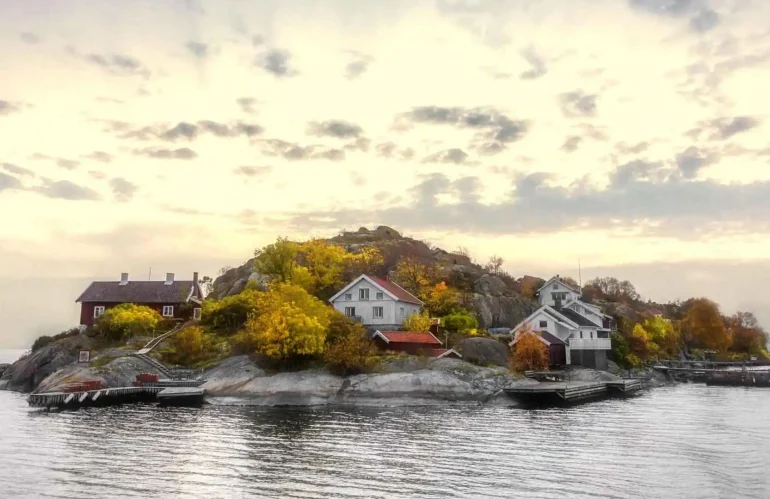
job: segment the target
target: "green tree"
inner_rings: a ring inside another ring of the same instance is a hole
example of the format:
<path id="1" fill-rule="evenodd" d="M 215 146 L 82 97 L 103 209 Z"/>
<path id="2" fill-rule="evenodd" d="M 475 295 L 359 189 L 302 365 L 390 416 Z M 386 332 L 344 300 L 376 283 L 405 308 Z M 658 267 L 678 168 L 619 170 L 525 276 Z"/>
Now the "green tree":
<path id="1" fill-rule="evenodd" d="M 442 324 L 444 328 L 448 333 L 457 334 L 467 334 L 478 328 L 478 321 L 471 313 L 463 309 L 459 309 L 442 318 Z"/>
<path id="2" fill-rule="evenodd" d="M 267 246 L 260 250 L 255 250 L 255 256 L 254 267 L 256 272 L 269 277 L 274 280 L 281 283 L 291 283 L 297 256 L 299 252 L 299 244 L 288 240 L 289 239 L 279 237 L 275 243 Z"/>
<path id="3" fill-rule="evenodd" d="M 238 294 L 226 297 L 220 300 L 205 300 L 202 305 L 201 318 L 201 324 L 222 332 L 235 333 L 244 326 L 250 315 L 254 314 L 257 309 L 257 298 L 260 292 L 256 290 L 247 289 Z"/>
<path id="4" fill-rule="evenodd" d="M 402 321 L 402 327 L 405 331 L 418 332 L 425 332 L 429 331 L 432 324 L 432 318 L 424 311 L 422 312 L 409 315 Z"/>
<path id="5" fill-rule="evenodd" d="M 96 326 L 99 332 L 105 337 L 112 340 L 121 340 L 128 337 L 137 336 L 148 335 L 155 331 L 162 318 L 158 312 L 148 307 L 134 304 L 121 304 L 114 307 L 107 309 L 103 315 L 98 319 Z"/>

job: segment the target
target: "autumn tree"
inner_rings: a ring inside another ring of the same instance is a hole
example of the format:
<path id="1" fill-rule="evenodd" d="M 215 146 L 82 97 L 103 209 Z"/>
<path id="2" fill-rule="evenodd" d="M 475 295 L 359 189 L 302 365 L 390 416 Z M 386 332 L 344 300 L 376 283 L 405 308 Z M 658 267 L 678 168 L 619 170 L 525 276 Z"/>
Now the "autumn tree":
<path id="1" fill-rule="evenodd" d="M 375 275 L 379 275 L 383 269 L 384 263 L 384 259 L 380 250 L 373 246 L 365 246 L 356 253 L 350 253 L 347 255 L 345 279 L 350 280 L 362 274 Z"/>
<path id="2" fill-rule="evenodd" d="M 276 281 L 282 283 L 291 283 L 297 256 L 299 251 L 299 244 L 288 240 L 289 239 L 279 237 L 275 243 L 267 246 L 260 250 L 255 250 L 255 258 L 254 265 L 255 271 Z"/>
<path id="3" fill-rule="evenodd" d="M 367 331 L 362 325 L 351 320 L 335 310 L 331 315 L 327 335 L 324 356 L 324 361 L 332 372 L 343 375 L 357 374 L 371 370 L 377 364 L 377 351 L 373 343 L 368 337 Z"/>
<path id="4" fill-rule="evenodd" d="M 759 325 L 755 316 L 749 312 L 738 312 L 732 316 L 726 319 L 726 325 L 729 333 L 732 339 L 731 350 L 737 353 L 743 353 L 753 355 L 765 355 L 768 342 L 768 335 Z"/>
<path id="5" fill-rule="evenodd" d="M 211 342 L 202 327 L 198 326 L 190 326 L 171 336 L 168 341 L 172 350 L 166 354 L 166 359 L 175 364 L 187 365 L 191 365 L 202 360 L 208 354 L 211 347 Z"/>
<path id="6" fill-rule="evenodd" d="M 683 332 L 692 347 L 725 352 L 730 345 L 730 337 L 720 314 L 718 305 L 704 297 L 692 300 L 682 324 Z"/>
<path id="7" fill-rule="evenodd" d="M 464 309 L 458 309 L 445 316 L 441 319 L 443 327 L 447 332 L 457 334 L 469 334 L 478 328 L 478 320 L 468 311 Z"/>
<path id="8" fill-rule="evenodd" d="M 485 271 L 492 274 L 499 274 L 502 267 L 504 261 L 503 258 L 496 255 L 492 255 L 489 259 L 488 263 L 484 267 Z"/>
<path id="9" fill-rule="evenodd" d="M 320 239 L 313 239 L 299 245 L 296 257 L 296 263 L 308 270 L 304 274 L 310 278 L 306 285 L 310 285 L 310 289 L 306 288 L 308 292 L 322 298 L 327 298 L 331 296 L 342 286 L 343 274 L 346 265 L 347 253 L 343 247 Z"/>
<path id="10" fill-rule="evenodd" d="M 633 284 L 626 280 L 620 282 L 617 278 L 611 277 L 604 277 L 602 278 L 596 278 L 587 282 L 583 289 L 585 294 L 592 299 L 603 299 L 613 301 L 618 301 L 627 303 L 637 301 L 640 297 Z"/>
<path id="11" fill-rule="evenodd" d="M 158 312 L 146 306 L 131 304 L 121 304 L 111 308 L 107 309 L 104 313 L 97 321 L 96 327 L 99 332 L 107 338 L 114 340 L 120 340 L 128 337 L 135 336 L 149 335 L 156 330 L 162 318 Z"/>
<path id="12" fill-rule="evenodd" d="M 525 276 L 520 280 L 521 292 L 524 296 L 530 299 L 534 299 L 538 291 L 542 286 L 546 282 L 542 279 L 530 276 Z"/>
<path id="13" fill-rule="evenodd" d="M 395 281 L 402 287 L 424 301 L 428 290 L 431 285 L 436 278 L 437 270 L 434 266 L 423 265 L 417 258 L 409 256 L 400 260 L 396 269 Z"/>
<path id="14" fill-rule="evenodd" d="M 523 372 L 533 370 L 540 370 L 547 369 L 549 364 L 548 354 L 548 350 L 546 346 L 531 329 L 525 326 L 518 334 L 518 339 L 512 349 L 512 354 L 510 359 L 512 371 Z"/>
<path id="15" fill-rule="evenodd" d="M 434 286 L 429 288 L 425 295 L 425 304 L 430 314 L 436 317 L 441 317 L 449 314 L 458 308 L 460 300 L 460 296 L 458 292 L 452 288 L 448 287 L 446 283 L 442 281 Z"/>
<path id="16" fill-rule="evenodd" d="M 255 290 L 247 289 L 238 294 L 226 297 L 220 300 L 207 299 L 202 302 L 201 323 L 202 324 L 220 332 L 229 333 L 235 333 L 243 327 L 251 314 L 255 313 L 257 308 L 257 298 L 260 292 Z"/>
<path id="17" fill-rule="evenodd" d="M 409 315 L 402 321 L 402 327 L 405 331 L 418 332 L 425 332 L 429 331 L 432 324 L 432 318 L 424 311 L 422 312 Z"/>
<path id="18" fill-rule="evenodd" d="M 248 345 L 257 353 L 275 361 L 288 362 L 298 358 L 322 354 L 330 320 L 331 309 L 322 302 L 309 294 L 300 286 L 276 283 L 269 291 L 259 293 L 256 300 L 257 313 L 249 317 L 244 329 L 237 337 L 237 342 L 241 345 Z"/>

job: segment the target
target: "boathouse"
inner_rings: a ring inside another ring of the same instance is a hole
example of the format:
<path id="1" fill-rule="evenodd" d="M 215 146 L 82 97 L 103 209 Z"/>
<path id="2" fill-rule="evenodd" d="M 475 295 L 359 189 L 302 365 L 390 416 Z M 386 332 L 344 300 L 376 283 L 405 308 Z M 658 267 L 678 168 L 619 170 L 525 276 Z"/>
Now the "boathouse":
<path id="1" fill-rule="evenodd" d="M 373 334 L 372 338 L 375 343 L 380 349 L 423 356 L 439 358 L 447 357 L 462 358 L 460 354 L 453 349 L 442 348 L 442 343 L 430 332 L 381 331 L 380 331 L 378 330 Z"/>
<path id="2" fill-rule="evenodd" d="M 540 308 L 516 326 L 511 332 L 513 338 L 509 345 L 516 345 L 518 334 L 528 329 L 538 333 L 538 338 L 549 346 L 549 353 L 553 363 L 561 360 L 561 343 L 564 349 L 564 364 L 573 364 L 598 369 L 607 369 L 607 354 L 611 347 L 610 335 L 615 326 L 613 318 L 601 312 L 600 307 L 581 301 L 582 291 L 579 287 L 565 282 L 557 275 L 546 282 L 538 291 L 538 297 Z M 556 351 L 551 352 L 553 345 Z"/>
<path id="3" fill-rule="evenodd" d="M 167 273 L 165 281 L 129 281 L 129 273 L 122 273 L 120 281 L 100 281 L 92 282 L 75 302 L 81 304 L 80 324 L 86 326 L 92 326 L 105 311 L 120 304 L 128 303 L 146 306 L 155 310 L 164 318 L 183 320 L 200 318 L 203 293 L 198 281 L 198 273 L 194 272 L 192 280 L 176 280 L 174 273 Z"/>

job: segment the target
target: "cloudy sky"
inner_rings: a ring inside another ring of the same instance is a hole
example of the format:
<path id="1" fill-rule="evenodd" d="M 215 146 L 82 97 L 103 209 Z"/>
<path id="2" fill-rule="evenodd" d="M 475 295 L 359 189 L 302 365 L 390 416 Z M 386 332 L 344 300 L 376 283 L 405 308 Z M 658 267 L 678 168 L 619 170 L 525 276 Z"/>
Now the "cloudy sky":
<path id="1" fill-rule="evenodd" d="M 77 323 L 76 297 L 89 279 L 117 277 L 124 270 L 141 279 L 167 272 L 215 274 L 221 266 L 238 264 L 280 234 L 303 239 L 382 223 L 450 250 L 464 245 L 481 262 L 499 253 L 513 275 L 558 273 L 576 275 L 580 258 L 583 279 L 606 273 L 633 280 L 642 294 L 658 301 L 705 294 L 721 302 L 726 312 L 748 307 L 770 326 L 770 296 L 757 291 L 770 277 L 770 151 L 767 86 L 770 76 L 770 3 L 763 0 L 420 0 L 377 2 L 346 0 L 183 1 L 5 0 L 0 18 L 0 250 L 0 311 L 4 318 L 0 346 L 26 346 L 33 336 Z"/>

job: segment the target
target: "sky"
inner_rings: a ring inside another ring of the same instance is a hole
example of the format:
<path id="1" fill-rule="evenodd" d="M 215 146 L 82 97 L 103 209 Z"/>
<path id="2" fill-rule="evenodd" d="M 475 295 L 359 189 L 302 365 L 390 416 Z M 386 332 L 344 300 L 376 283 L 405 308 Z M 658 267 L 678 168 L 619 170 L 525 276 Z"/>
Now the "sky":
<path id="1" fill-rule="evenodd" d="M 382 224 L 449 250 L 464 246 L 479 263 L 499 254 L 511 275 L 570 275 L 586 279 L 607 274 L 632 281 L 644 297 L 661 301 L 705 295 L 719 302 L 726 313 L 750 309 L 770 327 L 770 295 L 756 291 L 770 278 L 770 142 L 768 132 L 770 64 L 770 3 L 763 0 L 421 0 L 377 2 L 346 0 L 185 1 L 5 0 L 0 18 L 0 230 L 0 347 L 26 347 L 37 335 L 54 333 L 77 324 L 76 297 L 92 279 L 117 279 L 122 271 L 139 280 L 172 272 L 189 279 L 193 271 L 216 277 L 219 268 L 238 265 L 280 235 L 304 240 Z"/>

